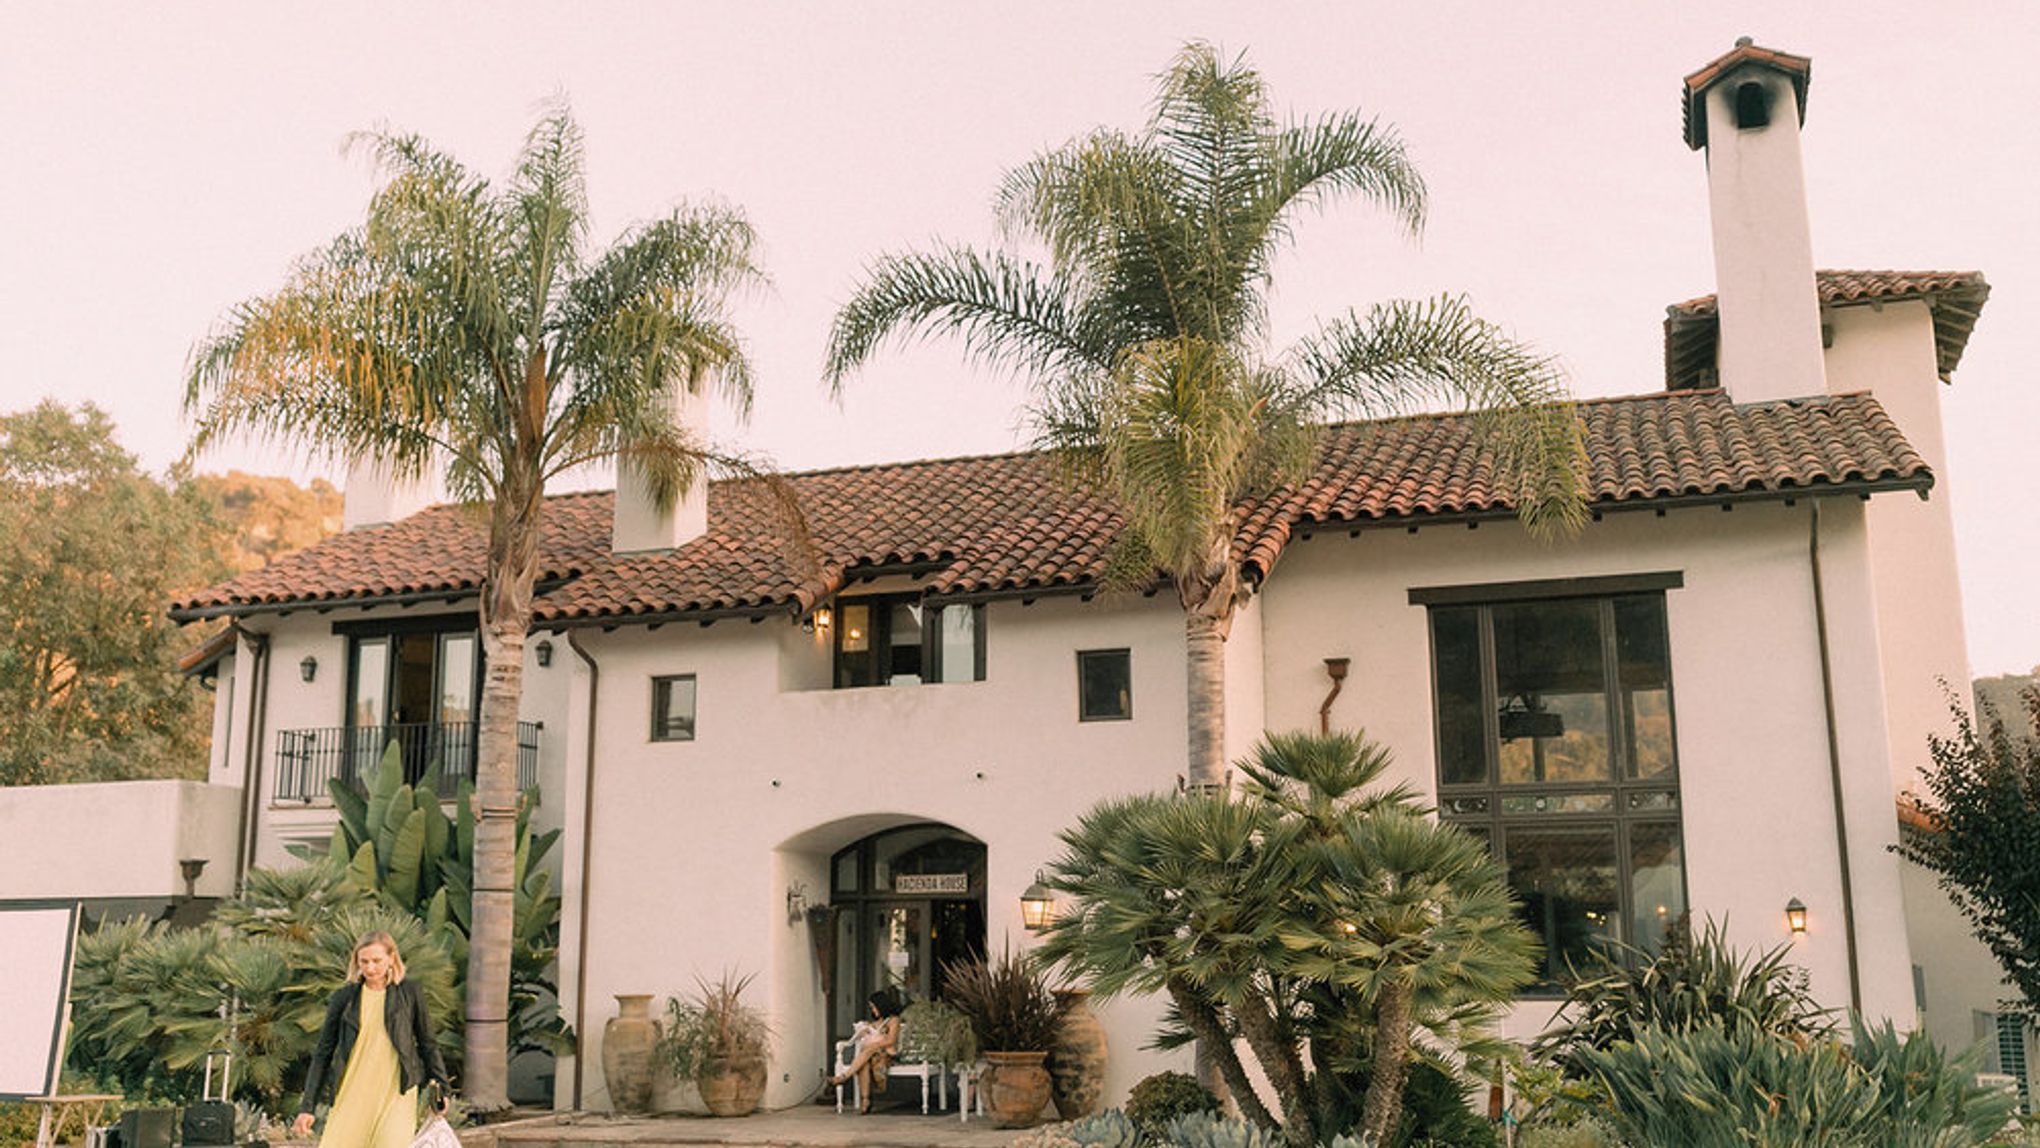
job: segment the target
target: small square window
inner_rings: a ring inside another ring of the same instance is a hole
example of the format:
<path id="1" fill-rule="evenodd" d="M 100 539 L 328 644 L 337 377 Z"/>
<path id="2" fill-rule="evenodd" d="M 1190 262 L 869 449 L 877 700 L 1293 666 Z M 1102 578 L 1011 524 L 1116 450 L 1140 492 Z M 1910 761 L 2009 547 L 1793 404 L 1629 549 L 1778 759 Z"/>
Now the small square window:
<path id="1" fill-rule="evenodd" d="M 1131 697 L 1130 651 L 1125 649 L 1080 651 L 1077 655 L 1079 683 L 1080 721 L 1131 720 Z"/>
<path id="2" fill-rule="evenodd" d="M 651 741 L 687 741 L 695 738 L 696 690 L 695 674 L 656 677 L 652 678 L 652 704 Z"/>

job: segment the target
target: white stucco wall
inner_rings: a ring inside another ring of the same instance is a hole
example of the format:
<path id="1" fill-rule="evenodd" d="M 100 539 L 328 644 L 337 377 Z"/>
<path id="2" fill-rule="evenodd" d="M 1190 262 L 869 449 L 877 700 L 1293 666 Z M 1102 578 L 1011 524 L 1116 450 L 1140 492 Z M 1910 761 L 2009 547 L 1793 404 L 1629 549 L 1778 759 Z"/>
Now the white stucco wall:
<path id="1" fill-rule="evenodd" d="M 185 892 L 179 861 L 202 858 L 208 862 L 194 889 L 201 898 L 231 895 L 239 789 L 185 780 L 145 780 L 83 784 L 0 788 L 0 840 L 6 843 L 7 863 L 0 867 L 0 900 L 171 897 Z"/>
<path id="2" fill-rule="evenodd" d="M 1054 834 L 1101 797 L 1171 786 L 1183 760 L 1185 678 L 1180 614 L 1171 599 L 1088 603 L 1052 597 L 1029 605 L 1003 600 L 987 607 L 987 681 L 893 688 L 785 690 L 782 680 L 816 678 L 784 667 L 782 656 L 826 660 L 826 640 L 781 619 L 582 633 L 601 666 L 601 719 L 594 815 L 588 1013 L 580 1022 L 590 1060 L 583 1070 L 585 1107 L 606 1108 L 599 1063 L 601 1031 L 618 992 L 679 993 L 727 968 L 761 974 L 753 990 L 779 1034 L 766 1105 L 795 1104 L 815 1091 L 824 1062 L 823 1007 L 806 927 L 785 918 L 786 890 L 798 880 L 816 903 L 826 903 L 829 855 L 880 828 L 915 821 L 943 822 L 983 840 L 988 846 L 987 935 L 990 946 L 1031 944 L 1019 920 L 1019 894 L 1058 849 Z M 1133 721 L 1078 723 L 1075 650 L 1117 646 L 1132 650 Z M 1140 1050 L 1160 1013 L 1158 1002 L 1134 999 L 1099 1006 L 1114 1048 L 1106 1091 L 1119 1096 L 1138 1078 L 1188 1060 Z M 698 737 L 692 742 L 651 743 L 647 736 L 652 675 L 696 673 Z M 565 951 L 576 949 L 579 875 L 571 864 Z"/>
<path id="3" fill-rule="evenodd" d="M 1894 783 L 1901 789 L 1918 789 L 1918 773 L 1926 764 L 1928 735 L 1948 733 L 1952 729 L 1943 682 L 1966 702 L 1971 678 L 1952 514 L 1932 320 L 1925 302 L 1907 301 L 1875 309 L 1865 306 L 1834 309 L 1829 316 L 1833 337 L 1827 355 L 1830 388 L 1836 392 L 1870 390 L 1938 477 L 1930 498 L 1885 497 L 1872 500 L 1868 513 L 1878 605 L 1877 614 L 1887 689 L 1887 729 L 1893 752 Z"/>
<path id="4" fill-rule="evenodd" d="M 1975 1043 L 1974 1012 L 1997 1012 L 2001 1002 L 2018 996 L 1989 950 L 1976 939 L 1969 924 L 1937 884 L 1935 874 L 1911 863 L 1900 863 L 1913 952 L 1923 974 L 1924 1006 L 1919 1015 L 1919 1027 L 1947 1049 L 1964 1049 Z"/>
<path id="5" fill-rule="evenodd" d="M 1327 535 L 1292 547 L 1272 576 L 1263 604 L 1269 727 L 1312 728 L 1324 694 L 1323 657 L 1352 657 L 1350 677 L 1331 714 L 1337 728 L 1363 729 L 1396 752 L 1400 778 L 1428 795 L 1436 791 L 1427 611 L 1407 600 L 1411 588 L 1678 571 L 1684 588 L 1667 591 L 1689 903 L 1696 914 L 1726 920 L 1735 944 L 1768 947 L 1790 941 L 1781 907 L 1795 895 L 1813 908 L 1811 928 L 1793 950 L 1824 1002 L 1847 1005 L 1848 985 L 1824 713 L 1808 560 L 1808 502 L 1792 508 L 1768 504 L 1608 516 L 1574 541 L 1543 547 L 1509 524 Z M 1841 665 L 1837 687 L 1866 1008 L 1874 1015 L 1910 1018 L 1911 993 L 1895 861 L 1881 847 L 1895 835 L 1879 691 L 1858 504 L 1849 498 L 1828 507 L 1824 520 L 1829 616 Z M 1514 1028 L 1534 1032 L 1549 1007 L 1527 1006 Z"/>

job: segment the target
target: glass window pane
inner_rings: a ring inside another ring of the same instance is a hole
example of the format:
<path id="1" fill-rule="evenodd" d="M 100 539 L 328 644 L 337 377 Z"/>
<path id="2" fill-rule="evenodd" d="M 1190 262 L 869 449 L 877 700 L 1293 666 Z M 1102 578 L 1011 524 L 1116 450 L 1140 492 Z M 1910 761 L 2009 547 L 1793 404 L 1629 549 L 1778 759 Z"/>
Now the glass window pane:
<path id="1" fill-rule="evenodd" d="M 1502 605 L 1492 608 L 1500 740 L 1500 776 L 1503 784 L 1608 780 L 1612 775 L 1599 601 L 1565 600 Z"/>
<path id="2" fill-rule="evenodd" d="M 386 639 L 359 642 L 355 645 L 353 674 L 354 694 L 349 707 L 348 725 L 358 728 L 384 725 L 384 698 L 387 685 L 388 644 Z"/>
<path id="3" fill-rule="evenodd" d="M 437 719 L 441 724 L 470 722 L 474 720 L 475 688 L 475 636 L 470 634 L 451 634 L 442 639 L 441 664 L 441 683 Z"/>
<path id="4" fill-rule="evenodd" d="M 655 678 L 653 684 L 653 725 L 652 736 L 654 740 L 693 740 L 695 733 L 696 681 L 692 675 Z"/>
<path id="5" fill-rule="evenodd" d="M 1619 886 L 1615 827 L 1607 827 L 1509 828 L 1504 841 L 1510 886 L 1523 902 L 1521 916 L 1526 926 L 1544 942 L 1544 976 L 1552 984 L 1571 980 L 1568 969 L 1590 970 L 1593 946 L 1616 936 Z"/>
<path id="6" fill-rule="evenodd" d="M 1131 719 L 1130 688 L 1130 650 L 1097 650 L 1078 652 L 1080 715 L 1082 721 Z"/>
<path id="7" fill-rule="evenodd" d="M 872 609 L 870 603 L 843 603 L 838 608 L 838 643 L 836 661 L 835 684 L 837 688 L 863 687 L 877 684 L 876 662 L 872 655 L 873 626 Z"/>
<path id="8" fill-rule="evenodd" d="M 1669 660 L 1663 597 L 1659 596 L 1639 596 L 1614 599 L 1620 702 L 1631 778 L 1666 778 L 1676 772 L 1669 683 Z"/>
<path id="9" fill-rule="evenodd" d="M 924 609 L 919 603 L 904 602 L 891 605 L 889 609 L 889 643 L 887 667 L 887 683 L 893 685 L 917 685 L 922 681 L 923 636 L 922 622 Z"/>
<path id="10" fill-rule="evenodd" d="M 1436 680 L 1440 782 L 1444 785 L 1477 784 L 1487 780 L 1485 724 L 1482 699 L 1478 609 L 1469 607 L 1435 608 L 1431 612 Z"/>
<path id="11" fill-rule="evenodd" d="M 1630 856 L 1630 944 L 1655 954 L 1663 942 L 1667 928 L 1677 922 L 1685 911 L 1682 844 L 1679 826 L 1671 823 L 1642 823 L 1629 826 Z"/>
<path id="12" fill-rule="evenodd" d="M 837 892 L 854 892 L 858 890 L 859 851 L 854 848 L 836 856 L 833 866 L 832 889 Z"/>
<path id="13" fill-rule="evenodd" d="M 940 680 L 944 682 L 965 682 L 977 680 L 977 629 L 979 614 L 978 608 L 970 605 L 952 605 L 936 610 L 935 622 L 940 648 L 939 662 Z"/>

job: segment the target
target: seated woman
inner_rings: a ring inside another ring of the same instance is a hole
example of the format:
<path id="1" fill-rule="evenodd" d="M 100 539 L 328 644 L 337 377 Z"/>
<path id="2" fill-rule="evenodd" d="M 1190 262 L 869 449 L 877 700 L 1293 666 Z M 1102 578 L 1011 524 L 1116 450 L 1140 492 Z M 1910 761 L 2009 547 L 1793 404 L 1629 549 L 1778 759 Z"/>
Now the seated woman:
<path id="1" fill-rule="evenodd" d="M 899 1041 L 901 1004 L 890 989 L 879 989 L 868 998 L 869 1019 L 855 1024 L 852 1035 L 853 1058 L 841 1073 L 829 1079 L 830 1085 L 839 1087 L 853 1079 L 859 1084 L 859 1113 L 868 1113 L 875 1095 L 886 1087 L 888 1069 Z"/>

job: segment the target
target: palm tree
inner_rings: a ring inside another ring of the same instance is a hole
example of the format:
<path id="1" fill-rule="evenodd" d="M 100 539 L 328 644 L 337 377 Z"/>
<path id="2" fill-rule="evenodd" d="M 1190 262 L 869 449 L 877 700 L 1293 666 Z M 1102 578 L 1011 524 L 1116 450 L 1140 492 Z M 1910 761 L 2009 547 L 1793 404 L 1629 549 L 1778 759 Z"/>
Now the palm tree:
<path id="1" fill-rule="evenodd" d="M 1272 266 L 1298 212 L 1350 194 L 1375 203 L 1414 233 L 1424 220 L 1425 188 L 1392 130 L 1348 112 L 1302 123 L 1277 123 L 1261 78 L 1239 58 L 1227 64 L 1208 44 L 1192 43 L 1161 78 L 1154 116 L 1138 136 L 1101 129 L 1009 172 L 997 205 L 1007 233 L 1045 246 L 1047 265 L 955 246 L 879 258 L 835 320 L 826 358 L 826 375 L 837 388 L 891 337 L 944 333 L 959 336 L 972 357 L 1034 378 L 1036 444 L 1058 452 L 1077 476 L 1115 500 L 1125 520 L 1111 580 L 1136 584 L 1160 570 L 1172 581 L 1187 618 L 1189 782 L 1207 787 L 1223 780 L 1223 648 L 1235 610 L 1247 595 L 1230 552 L 1238 500 L 1303 474 L 1314 455 L 1313 427 L 1328 417 L 1379 417 L 1445 398 L 1482 413 L 1520 518 L 1539 536 L 1572 528 L 1582 520 L 1580 435 L 1554 364 L 1474 316 L 1461 298 L 1393 302 L 1344 316 L 1280 355 L 1267 346 L 1267 294 Z"/>
<path id="2" fill-rule="evenodd" d="M 1493 1031 L 1503 1008 L 1534 975 L 1537 941 L 1518 923 L 1503 873 L 1480 841 L 1428 815 L 1409 789 L 1379 785 L 1391 764 L 1387 751 L 1358 735 L 1269 735 L 1241 765 L 1248 780 L 1237 800 L 1208 792 L 1181 799 L 1145 793 L 1104 802 L 1061 835 L 1066 849 L 1047 871 L 1047 884 L 1070 897 L 1039 949 L 1042 958 L 1086 980 L 1098 993 L 1166 993 L 1178 1028 L 1205 1045 L 1246 1118 L 1273 1128 L 1278 1121 L 1257 1098 L 1234 1038 L 1245 1046 L 1276 1098 L 1285 1137 L 1298 1146 L 1327 1141 L 1358 1113 L 1362 1143 L 1381 1144 L 1400 1118 L 1409 1065 L 1420 1054 L 1439 1064 L 1501 1050 Z"/>
<path id="3" fill-rule="evenodd" d="M 278 291 L 240 304 L 192 354 L 186 404 L 197 416 L 193 453 L 234 432 L 297 443 L 324 457 L 374 460 L 400 481 L 441 466 L 452 497 L 487 509 L 488 549 L 479 613 L 486 664 L 478 734 L 473 929 L 466 1002 L 467 1094 L 483 1111 L 507 1106 L 505 1017 L 509 992 L 516 815 L 515 735 L 547 483 L 573 467 L 610 458 L 628 465 L 655 499 L 669 505 L 707 469 L 728 461 L 673 422 L 675 395 L 714 386 L 743 413 L 751 397 L 747 360 L 726 309 L 732 293 L 763 280 L 752 260 L 753 230 L 731 207 L 686 207 L 630 231 L 605 251 L 589 250 L 581 133 L 564 102 L 555 102 L 529 133 L 512 176 L 498 188 L 419 137 L 379 131 L 358 136 L 383 173 L 364 224 L 298 261 Z"/>

